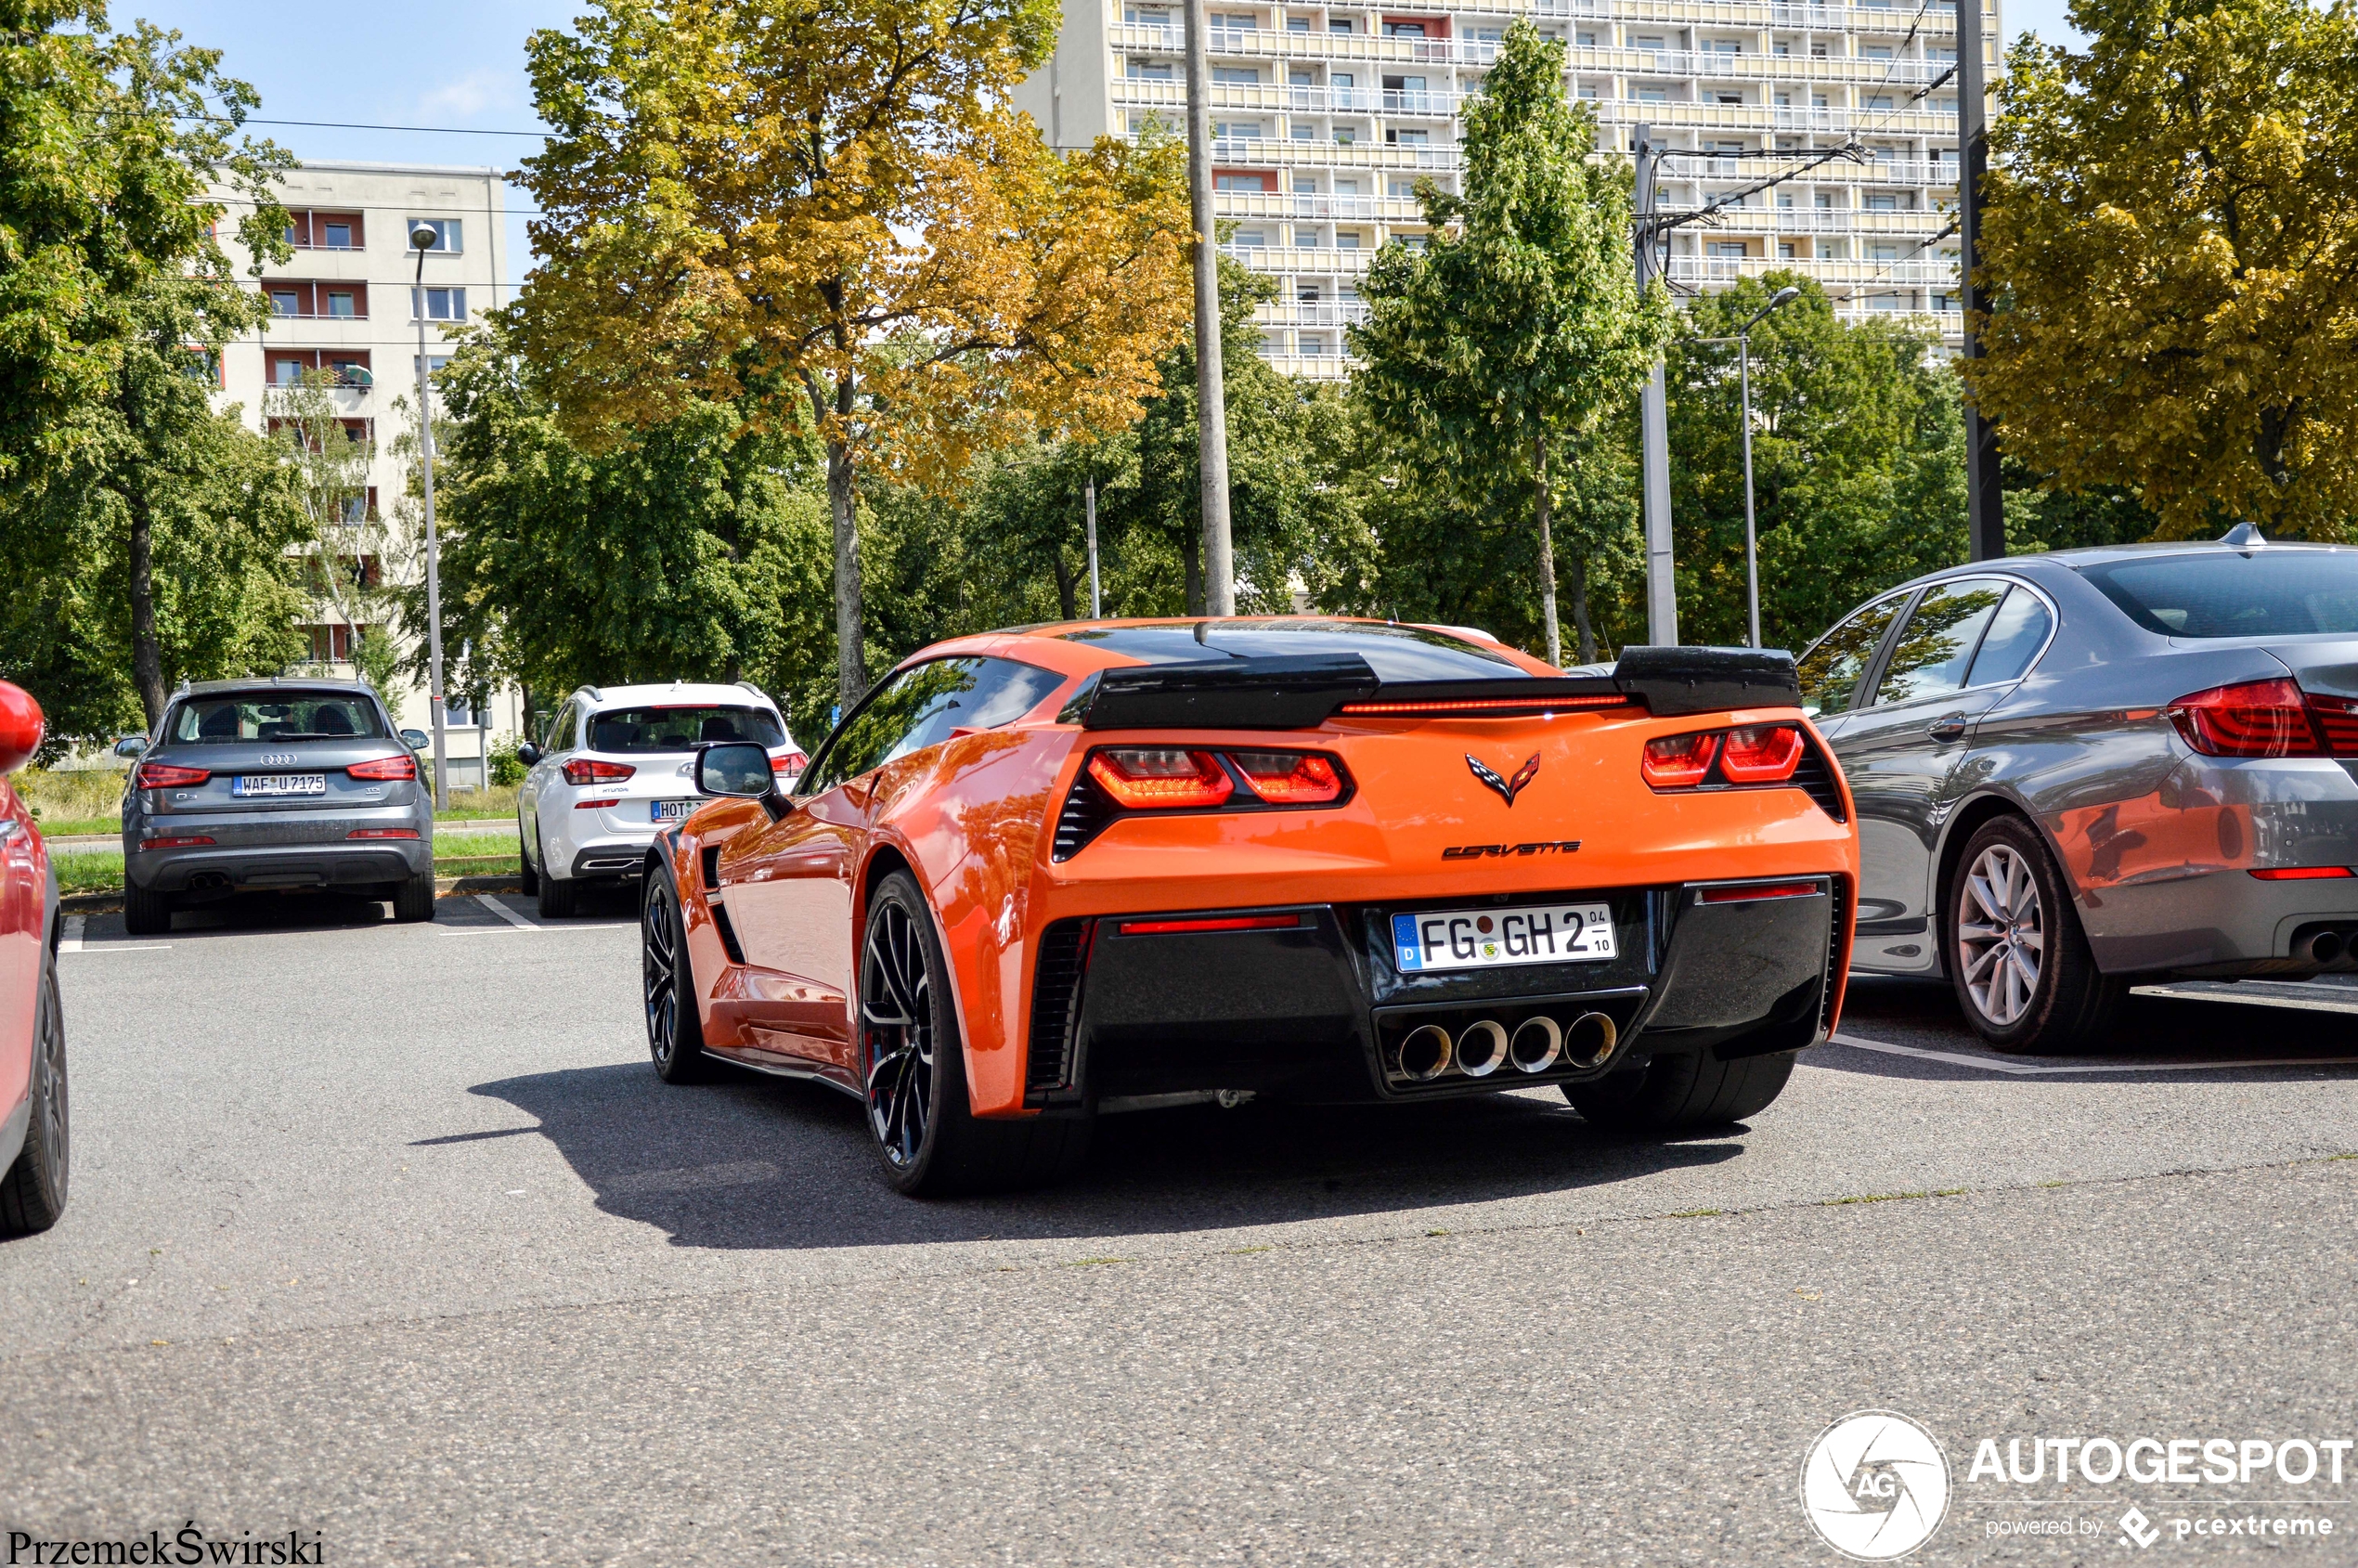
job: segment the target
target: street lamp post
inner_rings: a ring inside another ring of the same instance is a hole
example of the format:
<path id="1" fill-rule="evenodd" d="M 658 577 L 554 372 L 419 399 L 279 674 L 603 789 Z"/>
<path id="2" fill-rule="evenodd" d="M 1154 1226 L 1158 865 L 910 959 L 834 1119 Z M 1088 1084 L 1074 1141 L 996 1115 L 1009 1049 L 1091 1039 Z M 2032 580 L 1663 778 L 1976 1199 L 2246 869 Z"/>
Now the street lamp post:
<path id="1" fill-rule="evenodd" d="M 434 453 L 432 431 L 426 346 L 426 304 L 422 287 L 422 272 L 425 252 L 439 242 L 439 232 L 430 225 L 419 224 L 408 235 L 418 256 L 412 304 L 418 322 L 417 380 L 419 399 L 420 447 L 425 518 L 430 666 L 430 710 L 433 751 L 434 807 L 437 814 L 448 809 L 444 665 L 439 601 L 438 555 L 434 490 Z"/>
<path id="2" fill-rule="evenodd" d="M 1744 494 L 1744 542 L 1746 562 L 1749 646 L 1757 649 L 1761 644 L 1748 365 L 1748 338 L 1750 330 L 1765 317 L 1800 295 L 1800 288 L 1791 286 L 1780 291 L 1741 328 L 1732 340 L 1725 338 L 1696 340 L 1704 343 L 1736 342 L 1739 347 L 1742 432 Z"/>

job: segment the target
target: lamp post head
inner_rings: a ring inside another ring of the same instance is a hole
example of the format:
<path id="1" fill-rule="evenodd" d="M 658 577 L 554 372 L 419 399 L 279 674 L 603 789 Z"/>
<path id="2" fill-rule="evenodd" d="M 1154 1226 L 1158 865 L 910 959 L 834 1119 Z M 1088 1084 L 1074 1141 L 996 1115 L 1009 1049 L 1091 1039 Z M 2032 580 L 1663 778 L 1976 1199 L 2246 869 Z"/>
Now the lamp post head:
<path id="1" fill-rule="evenodd" d="M 1768 302 L 1767 308 L 1772 310 L 1781 306 L 1799 297 L 1802 292 L 1798 286 L 1789 286 L 1778 292 Z"/>
<path id="2" fill-rule="evenodd" d="M 439 232 L 431 225 L 421 223 L 411 229 L 409 236 L 413 249 L 421 252 L 434 248 L 439 242 Z"/>

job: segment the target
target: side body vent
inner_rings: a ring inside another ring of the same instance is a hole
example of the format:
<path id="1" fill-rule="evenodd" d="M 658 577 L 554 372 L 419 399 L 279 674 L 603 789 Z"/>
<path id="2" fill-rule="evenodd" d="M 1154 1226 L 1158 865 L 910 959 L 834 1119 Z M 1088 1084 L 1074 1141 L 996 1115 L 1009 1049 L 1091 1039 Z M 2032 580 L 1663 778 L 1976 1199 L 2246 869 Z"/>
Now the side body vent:
<path id="1" fill-rule="evenodd" d="M 1849 878 L 1838 875 L 1828 877 L 1831 918 L 1828 952 L 1821 988 L 1819 1013 L 1814 1041 L 1823 1042 L 1830 1036 L 1830 1016 L 1837 994 L 1843 985 L 1849 958 L 1848 919 Z"/>
<path id="2" fill-rule="evenodd" d="M 1095 922 L 1089 917 L 1054 921 L 1043 935 L 1037 959 L 1030 1013 L 1026 1075 L 1027 1102 L 1036 1104 L 1049 1095 L 1074 1088 L 1073 1049 L 1082 984 Z"/>
<path id="3" fill-rule="evenodd" d="M 725 907 L 717 901 L 709 904 L 719 937 L 731 962 L 742 965 L 746 960 Z"/>
<path id="4" fill-rule="evenodd" d="M 700 867 L 703 885 L 708 896 L 717 896 L 719 884 L 718 868 L 720 853 L 720 845 L 708 843 L 700 849 Z"/>
<path id="5" fill-rule="evenodd" d="M 1826 814 L 1836 822 L 1846 822 L 1840 788 L 1835 781 L 1832 766 L 1814 739 L 1807 737 L 1804 754 L 1790 781 L 1793 785 L 1803 789 Z"/>
<path id="6" fill-rule="evenodd" d="M 1078 773 L 1057 820 L 1052 849 L 1053 861 L 1059 862 L 1071 859 L 1118 814 L 1118 808 L 1084 769 Z"/>

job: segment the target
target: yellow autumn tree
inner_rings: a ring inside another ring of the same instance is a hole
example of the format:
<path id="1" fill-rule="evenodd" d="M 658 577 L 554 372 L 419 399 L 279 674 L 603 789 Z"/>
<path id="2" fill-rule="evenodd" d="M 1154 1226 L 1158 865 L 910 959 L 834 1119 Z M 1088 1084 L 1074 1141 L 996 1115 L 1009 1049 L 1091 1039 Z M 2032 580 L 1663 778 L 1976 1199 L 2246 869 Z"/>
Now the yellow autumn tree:
<path id="1" fill-rule="evenodd" d="M 2176 537 L 2245 517 L 2290 532 L 2339 538 L 2358 519 L 2358 14 L 2348 0 L 2075 0 L 2069 18 L 2092 41 L 2085 51 L 2042 46 L 2028 36 L 2013 50 L 1988 180 L 1982 277 L 1994 303 L 1985 327 L 1986 358 L 1962 362 L 1970 390 L 2009 451 L 2065 490 L 2128 486 Z"/>
<path id="2" fill-rule="evenodd" d="M 597 445 L 665 421 L 699 397 L 736 402 L 754 421 L 810 427 L 824 445 L 833 523 L 840 693 L 847 708 L 865 689 L 854 479 L 863 465 L 885 465 L 917 483 L 946 484 L 982 451 L 1031 435 L 1122 428 L 1157 387 L 1156 357 L 1187 330 L 1189 223 L 1182 153 L 1166 139 L 1112 140 L 1062 158 L 1008 102 L 1013 88 L 1054 45 L 1055 0 L 602 0 L 570 32 L 538 32 L 528 46 L 537 101 L 553 135 L 522 174 L 540 210 L 531 233 L 544 262 L 519 297 L 516 339 L 544 375 L 574 438 Z"/>

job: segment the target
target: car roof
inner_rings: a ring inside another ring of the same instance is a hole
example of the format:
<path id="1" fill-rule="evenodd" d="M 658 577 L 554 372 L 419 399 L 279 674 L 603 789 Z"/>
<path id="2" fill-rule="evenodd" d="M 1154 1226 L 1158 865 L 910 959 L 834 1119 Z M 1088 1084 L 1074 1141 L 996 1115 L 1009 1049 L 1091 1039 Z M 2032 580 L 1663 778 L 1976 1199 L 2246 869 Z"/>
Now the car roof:
<path id="1" fill-rule="evenodd" d="M 191 696 L 206 696 L 246 692 L 266 692 L 275 688 L 305 691 L 327 691 L 376 697 L 376 689 L 365 681 L 337 678 L 288 676 L 284 677 L 255 677 L 188 682 L 171 694 L 175 699 Z"/>
<path id="2" fill-rule="evenodd" d="M 1122 633 L 1155 633 L 1184 632 L 1194 638 L 1250 639 L 1258 634 L 1294 634 L 1298 644 L 1282 651 L 1299 653 L 1298 635 L 1304 632 L 1435 643 L 1459 649 L 1466 659 L 1497 663 L 1499 675 L 1536 675 L 1555 673 L 1542 662 L 1474 628 L 1334 616 L 1248 616 L 1211 617 L 1198 616 L 1092 619 L 1027 625 L 944 641 L 920 650 L 899 662 L 896 669 L 939 657 L 971 654 L 1014 658 L 1069 675 L 1168 661 L 1173 650 L 1160 647 L 1146 654 L 1134 651 L 1142 642 Z M 1364 651 L 1346 641 L 1336 643 L 1335 652 Z M 1222 649 L 1206 647 L 1201 658 L 1223 657 Z"/>
<path id="3" fill-rule="evenodd" d="M 745 685 L 680 681 L 677 682 L 577 688 L 572 695 L 587 699 L 593 711 L 664 703 L 706 703 L 716 705 L 758 706 L 774 709 L 779 706 L 767 694 Z"/>
<path id="4" fill-rule="evenodd" d="M 2079 571 L 2121 561 L 2262 551 L 2270 552 L 2358 553 L 2358 547 L 2304 541 L 2231 543 L 2221 540 L 2179 540 L 2083 547 L 1964 563 L 1930 572 L 1899 586 L 1902 590 L 1959 577 L 2010 570 L 2025 572 L 2034 577 L 2043 570 Z"/>

